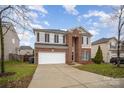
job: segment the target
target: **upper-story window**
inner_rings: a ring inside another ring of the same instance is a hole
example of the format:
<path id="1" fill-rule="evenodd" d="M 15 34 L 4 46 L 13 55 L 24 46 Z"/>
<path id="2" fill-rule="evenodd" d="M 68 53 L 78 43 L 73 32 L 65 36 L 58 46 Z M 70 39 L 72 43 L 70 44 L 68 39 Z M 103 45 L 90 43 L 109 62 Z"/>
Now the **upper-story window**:
<path id="1" fill-rule="evenodd" d="M 63 37 L 63 43 L 65 43 L 65 34 Z"/>
<path id="2" fill-rule="evenodd" d="M 86 40 L 87 44 L 89 44 L 89 41 L 88 36 Z"/>
<path id="3" fill-rule="evenodd" d="M 49 42 L 49 34 L 45 34 L 45 42 Z"/>
<path id="4" fill-rule="evenodd" d="M 37 32 L 37 42 L 39 42 L 39 32 Z"/>
<path id="5" fill-rule="evenodd" d="M 82 36 L 82 45 L 83 43 L 84 38 Z"/>
<path id="6" fill-rule="evenodd" d="M 116 44 L 113 42 L 114 43 L 110 42 L 110 48 L 116 48 Z"/>
<path id="7" fill-rule="evenodd" d="M 54 37 L 54 41 L 55 43 L 59 43 L 59 35 L 55 34 Z"/>
<path id="8" fill-rule="evenodd" d="M 110 49 L 112 46 L 110 41 L 110 43 Z"/>
<path id="9" fill-rule="evenodd" d="M 15 43 L 15 39 L 13 37 L 12 42 L 14 45 Z"/>

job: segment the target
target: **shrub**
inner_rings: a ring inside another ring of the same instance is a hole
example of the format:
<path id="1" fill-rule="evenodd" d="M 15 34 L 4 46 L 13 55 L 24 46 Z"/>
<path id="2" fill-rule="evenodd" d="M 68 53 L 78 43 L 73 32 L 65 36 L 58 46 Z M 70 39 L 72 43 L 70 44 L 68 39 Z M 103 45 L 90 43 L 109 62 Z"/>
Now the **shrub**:
<path id="1" fill-rule="evenodd" d="M 95 56 L 94 59 L 93 59 L 96 64 L 101 64 L 103 62 L 103 58 L 102 51 L 100 47 L 101 46 L 99 46 Z"/>

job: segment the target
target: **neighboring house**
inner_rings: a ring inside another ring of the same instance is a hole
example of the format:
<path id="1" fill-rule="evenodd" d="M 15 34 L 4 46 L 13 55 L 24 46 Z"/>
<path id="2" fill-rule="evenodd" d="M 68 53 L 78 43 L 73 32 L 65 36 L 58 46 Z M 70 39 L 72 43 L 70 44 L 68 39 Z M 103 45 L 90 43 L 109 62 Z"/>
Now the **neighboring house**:
<path id="1" fill-rule="evenodd" d="M 85 63 L 91 62 L 90 58 L 91 56 L 91 37 L 92 35 L 83 28 L 82 27 L 78 27 L 78 28 L 71 29 L 66 31 L 62 30 L 52 29 L 34 29 L 35 37 L 36 35 L 35 52 L 35 63 L 42 64 L 50 64 L 63 63 L 72 64 L 72 62 Z"/>
<path id="2" fill-rule="evenodd" d="M 111 58 L 113 57 L 117 57 L 117 39 L 114 37 L 110 38 L 102 38 L 96 41 L 92 42 L 91 51 L 91 57 L 94 58 L 96 54 L 98 47 L 99 45 L 101 47 L 103 55 L 103 58 L 104 62 L 109 63 Z M 123 57 L 124 57 L 124 51 L 122 47 L 123 47 L 121 43 L 120 53 L 121 51 L 120 56 Z"/>
<path id="3" fill-rule="evenodd" d="M 28 46 L 20 46 L 19 51 L 19 55 L 33 55 L 33 51 L 32 47 Z"/>
<path id="4" fill-rule="evenodd" d="M 13 25 L 10 23 L 5 23 L 7 24 L 3 24 L 3 32 L 6 33 L 4 36 L 4 55 L 5 53 L 4 57 L 5 55 L 5 60 L 9 60 L 9 54 L 18 54 L 19 44 L 19 38 L 15 30 Z M 6 32 L 7 28 L 6 30 L 6 27 L 10 28 L 7 33 Z M 1 49 L 0 50 L 0 60 L 1 58 Z M 0 44 L 0 48 L 1 48 L 1 44 Z M 1 43 L 1 40 L 0 42 Z"/>

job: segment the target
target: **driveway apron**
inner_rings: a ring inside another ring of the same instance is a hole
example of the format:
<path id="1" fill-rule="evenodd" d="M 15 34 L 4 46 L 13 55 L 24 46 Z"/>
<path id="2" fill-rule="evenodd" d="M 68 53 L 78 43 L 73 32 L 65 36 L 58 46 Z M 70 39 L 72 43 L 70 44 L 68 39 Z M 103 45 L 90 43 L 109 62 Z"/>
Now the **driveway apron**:
<path id="1" fill-rule="evenodd" d="M 69 65 L 65 64 L 55 64 L 51 65 L 53 64 L 48 65 L 48 64 L 45 65 L 41 64 L 43 65 L 38 65 L 38 66 L 35 72 L 31 82 L 29 85 L 29 88 L 103 88 L 124 87 L 124 79 L 115 79 L 108 77 L 92 73 L 86 71 L 82 71 L 75 68 Z"/>

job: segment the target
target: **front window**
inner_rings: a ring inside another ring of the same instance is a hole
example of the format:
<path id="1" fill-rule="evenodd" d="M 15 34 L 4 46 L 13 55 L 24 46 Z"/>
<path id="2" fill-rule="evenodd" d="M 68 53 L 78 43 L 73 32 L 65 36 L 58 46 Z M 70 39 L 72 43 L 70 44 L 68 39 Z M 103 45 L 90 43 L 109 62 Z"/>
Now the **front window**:
<path id="1" fill-rule="evenodd" d="M 85 61 L 89 61 L 90 59 L 90 53 L 91 52 L 84 50 L 82 54 L 82 60 Z"/>
<path id="2" fill-rule="evenodd" d="M 114 48 L 116 48 L 116 44 L 115 43 L 111 43 L 110 41 L 110 48 L 116 49 Z"/>
<path id="3" fill-rule="evenodd" d="M 72 52 L 72 61 L 74 61 L 74 52 Z"/>
<path id="4" fill-rule="evenodd" d="M 59 35 L 54 35 L 54 41 L 55 43 L 59 43 Z"/>
<path id="5" fill-rule="evenodd" d="M 15 43 L 15 39 L 13 37 L 12 42 L 14 45 Z"/>
<path id="6" fill-rule="evenodd" d="M 45 42 L 49 42 L 49 34 L 45 34 Z"/>
<path id="7" fill-rule="evenodd" d="M 65 43 L 65 36 L 63 36 L 63 43 Z"/>

